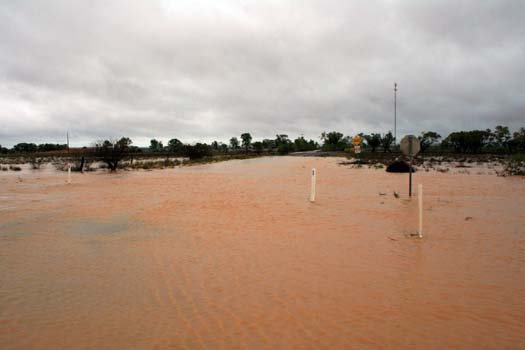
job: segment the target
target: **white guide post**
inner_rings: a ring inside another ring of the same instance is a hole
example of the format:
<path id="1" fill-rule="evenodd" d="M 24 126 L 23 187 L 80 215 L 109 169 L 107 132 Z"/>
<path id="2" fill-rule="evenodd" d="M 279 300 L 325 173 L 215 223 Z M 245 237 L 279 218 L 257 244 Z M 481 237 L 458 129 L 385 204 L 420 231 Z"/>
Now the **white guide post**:
<path id="1" fill-rule="evenodd" d="M 315 201 L 316 189 L 316 169 L 314 168 L 312 169 L 311 182 L 311 189 L 310 198 L 310 202 L 314 202 Z"/>
<path id="2" fill-rule="evenodd" d="M 419 215 L 419 230 L 418 232 L 420 239 L 423 235 L 423 188 L 422 184 L 419 184 L 418 187 L 418 195 Z"/>

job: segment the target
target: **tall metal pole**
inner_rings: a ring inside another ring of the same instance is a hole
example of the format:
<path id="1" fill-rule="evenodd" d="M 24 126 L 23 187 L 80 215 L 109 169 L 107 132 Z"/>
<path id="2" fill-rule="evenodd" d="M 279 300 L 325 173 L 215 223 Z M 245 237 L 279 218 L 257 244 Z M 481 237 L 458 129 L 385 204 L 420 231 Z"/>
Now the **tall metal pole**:
<path id="1" fill-rule="evenodd" d="M 394 145 L 396 145 L 397 139 L 397 84 L 395 81 L 394 86 Z"/>
<path id="2" fill-rule="evenodd" d="M 67 139 L 67 151 L 69 154 L 69 135 L 67 131 L 66 135 Z"/>

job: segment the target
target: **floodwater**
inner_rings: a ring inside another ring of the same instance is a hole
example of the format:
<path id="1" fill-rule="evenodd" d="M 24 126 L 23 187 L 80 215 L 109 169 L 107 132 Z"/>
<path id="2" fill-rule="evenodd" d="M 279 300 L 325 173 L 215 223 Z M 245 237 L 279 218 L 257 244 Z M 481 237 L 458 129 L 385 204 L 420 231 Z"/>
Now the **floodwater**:
<path id="1" fill-rule="evenodd" d="M 489 175 L 428 172 L 414 173 L 414 184 L 424 184 L 424 238 L 410 237 L 418 228 L 417 197 L 407 199 L 407 174 L 386 174 L 383 169 L 354 168 L 338 165 L 338 158 L 275 157 L 145 172 L 73 174 L 73 184 L 67 185 L 64 173 L 25 173 L 19 176 L 0 176 L 0 349 L 230 349 L 234 348 L 419 349 L 517 349 L 525 347 L 525 187 L 524 178 Z M 317 168 L 317 202 L 308 202 L 311 170 Z"/>

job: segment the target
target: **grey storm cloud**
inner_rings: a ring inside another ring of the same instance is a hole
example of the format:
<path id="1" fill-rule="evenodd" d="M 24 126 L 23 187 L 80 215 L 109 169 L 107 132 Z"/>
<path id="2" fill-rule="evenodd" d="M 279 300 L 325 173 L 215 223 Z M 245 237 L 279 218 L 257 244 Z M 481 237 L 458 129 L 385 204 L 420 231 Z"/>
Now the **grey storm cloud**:
<path id="1" fill-rule="evenodd" d="M 525 125 L 525 102 L 522 78 L 525 74 L 525 1 L 416 1 L 402 0 L 342 1 L 199 1 L 195 0 L 163 1 L 20 1 L 0 1 L 0 144 L 7 145 L 22 141 L 62 142 L 67 130 L 78 145 L 109 137 L 129 136 L 139 145 L 154 137 L 165 140 L 176 137 L 187 142 L 224 140 L 248 130 L 257 139 L 273 136 L 277 133 L 318 138 L 322 131 L 338 130 L 346 134 L 362 132 L 386 132 L 393 129 L 393 82 L 398 81 L 398 135 L 434 130 L 444 134 L 457 129 L 491 128 L 501 123 L 515 129 Z"/>

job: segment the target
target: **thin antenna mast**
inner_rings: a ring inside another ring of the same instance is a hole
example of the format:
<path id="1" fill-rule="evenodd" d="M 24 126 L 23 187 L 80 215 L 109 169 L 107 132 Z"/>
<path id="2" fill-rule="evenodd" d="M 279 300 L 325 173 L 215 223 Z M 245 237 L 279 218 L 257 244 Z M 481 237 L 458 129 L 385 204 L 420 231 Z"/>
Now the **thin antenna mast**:
<path id="1" fill-rule="evenodd" d="M 397 140 L 397 82 L 394 82 L 394 144 L 396 144 Z"/>

